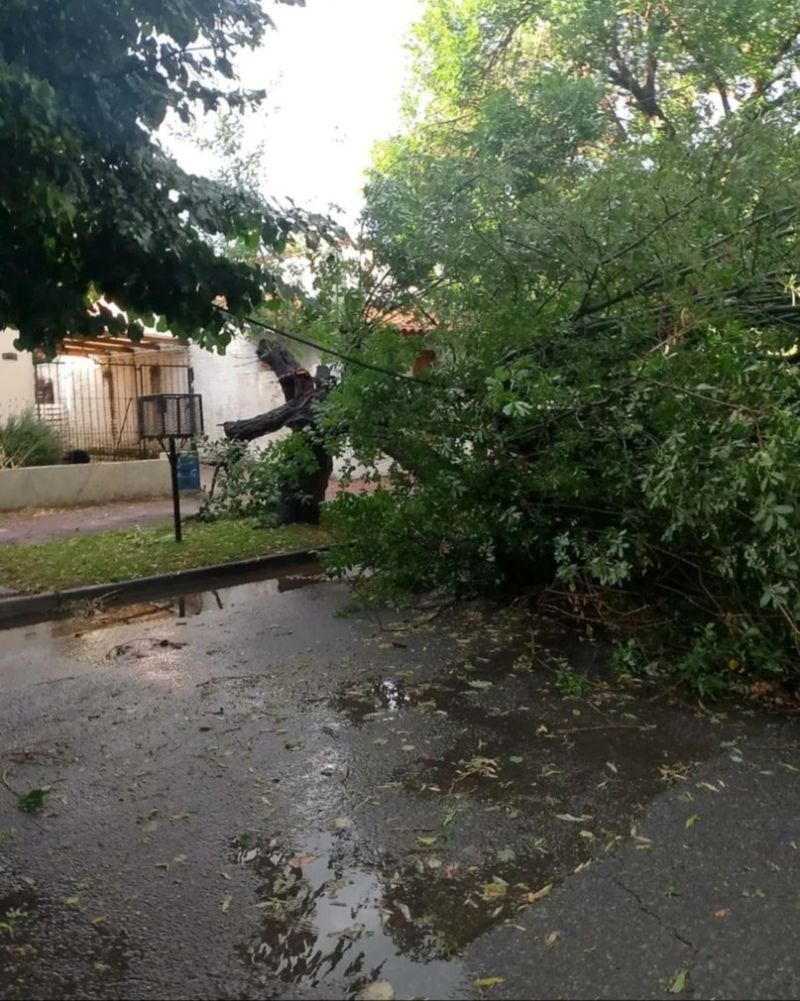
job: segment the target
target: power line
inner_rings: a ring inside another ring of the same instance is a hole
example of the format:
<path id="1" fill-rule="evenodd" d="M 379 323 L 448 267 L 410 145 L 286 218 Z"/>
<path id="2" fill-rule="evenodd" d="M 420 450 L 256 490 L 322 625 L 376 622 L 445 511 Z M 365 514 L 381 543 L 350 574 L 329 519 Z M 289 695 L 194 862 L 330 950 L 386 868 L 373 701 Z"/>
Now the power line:
<path id="1" fill-rule="evenodd" d="M 249 316 L 244 317 L 244 321 L 252 325 L 284 338 L 314 349 L 321 353 L 333 356 L 361 368 L 407 382 L 427 386 L 432 386 L 434 381 L 427 379 L 421 379 L 381 367 L 335 350 L 303 337 L 280 329 Z M 229 310 L 217 305 L 215 308 L 231 317 L 236 319 L 235 315 Z"/>

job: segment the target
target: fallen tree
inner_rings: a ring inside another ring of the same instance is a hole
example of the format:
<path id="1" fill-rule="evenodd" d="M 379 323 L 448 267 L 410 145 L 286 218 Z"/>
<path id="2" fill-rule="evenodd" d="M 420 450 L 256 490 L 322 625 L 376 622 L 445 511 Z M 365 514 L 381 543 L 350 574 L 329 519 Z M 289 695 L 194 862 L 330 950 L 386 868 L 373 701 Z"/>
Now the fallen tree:
<path id="1" fill-rule="evenodd" d="M 281 344 L 262 339 L 256 350 L 257 358 L 269 367 L 277 377 L 285 399 L 284 404 L 266 413 L 247 419 L 225 422 L 222 429 L 230 441 L 248 442 L 286 428 L 295 433 L 303 433 L 314 460 L 301 469 L 286 470 L 286 478 L 281 487 L 275 518 L 276 525 L 296 523 L 318 524 L 320 517 L 320 510 L 332 472 L 332 459 L 317 432 L 318 407 L 327 395 L 330 385 L 330 372 L 326 366 L 319 365 L 313 377 L 298 361 L 289 349 Z"/>

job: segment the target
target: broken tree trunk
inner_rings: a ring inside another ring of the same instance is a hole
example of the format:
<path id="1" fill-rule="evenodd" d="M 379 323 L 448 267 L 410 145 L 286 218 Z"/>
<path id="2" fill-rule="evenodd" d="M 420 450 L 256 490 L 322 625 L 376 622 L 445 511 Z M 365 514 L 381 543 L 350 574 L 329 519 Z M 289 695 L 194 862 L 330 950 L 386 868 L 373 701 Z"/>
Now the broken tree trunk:
<path id="1" fill-rule="evenodd" d="M 268 412 L 249 419 L 226 422 L 223 426 L 226 437 L 232 440 L 250 441 L 285 427 L 296 433 L 316 426 L 316 408 L 327 394 L 329 373 L 325 366 L 318 366 L 316 376 L 312 377 L 287 348 L 279 344 L 263 340 L 259 344 L 256 352 L 260 361 L 269 366 L 278 378 L 286 401 L 283 405 Z M 315 470 L 302 476 L 297 488 L 283 491 L 276 514 L 276 524 L 306 523 L 317 524 L 332 471 L 332 459 L 318 441 L 312 441 L 311 445 L 317 465 Z"/>

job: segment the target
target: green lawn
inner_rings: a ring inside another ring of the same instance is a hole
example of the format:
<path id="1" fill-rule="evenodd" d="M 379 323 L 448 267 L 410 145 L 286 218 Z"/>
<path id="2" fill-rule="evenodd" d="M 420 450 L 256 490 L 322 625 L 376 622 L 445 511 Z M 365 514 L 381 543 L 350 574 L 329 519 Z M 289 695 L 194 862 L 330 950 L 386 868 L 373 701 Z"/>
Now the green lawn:
<path id="1" fill-rule="evenodd" d="M 110 582 L 243 559 L 274 553 L 323 545 L 330 542 L 330 536 L 320 528 L 312 526 L 292 526 L 276 529 L 254 529 L 250 522 L 230 520 L 211 523 L 191 522 L 183 526 L 183 543 L 175 543 L 172 524 L 156 528 L 116 531 L 67 538 L 36 544 L 13 544 L 0 547 L 0 584 L 23 593 Z"/>

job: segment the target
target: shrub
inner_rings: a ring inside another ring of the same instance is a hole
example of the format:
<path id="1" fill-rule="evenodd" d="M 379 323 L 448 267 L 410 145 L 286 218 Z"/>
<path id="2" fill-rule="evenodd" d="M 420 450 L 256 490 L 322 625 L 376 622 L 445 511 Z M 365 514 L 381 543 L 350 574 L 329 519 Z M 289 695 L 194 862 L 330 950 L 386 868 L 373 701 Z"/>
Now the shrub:
<path id="1" fill-rule="evenodd" d="M 0 424 L 0 464 L 8 467 L 53 465 L 59 463 L 62 449 L 56 434 L 49 426 L 38 420 L 32 412 L 28 411 L 8 418 L 4 424 Z"/>

